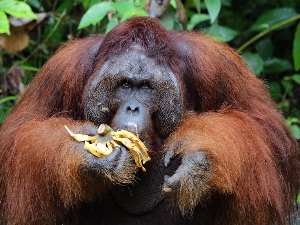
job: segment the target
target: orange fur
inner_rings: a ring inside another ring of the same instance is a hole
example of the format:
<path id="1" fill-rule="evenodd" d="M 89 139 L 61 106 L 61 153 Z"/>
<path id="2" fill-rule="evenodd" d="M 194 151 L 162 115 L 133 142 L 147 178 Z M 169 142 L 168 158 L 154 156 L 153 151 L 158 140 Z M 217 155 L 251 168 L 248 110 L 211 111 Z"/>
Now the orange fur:
<path id="1" fill-rule="evenodd" d="M 84 74 L 88 75 L 91 68 L 86 65 L 91 64 L 96 48 L 101 42 L 101 36 L 97 36 L 75 41 L 68 43 L 58 50 L 57 54 L 45 65 L 31 83 L 1 127 L 0 136 L 1 155 L 0 160 L 0 172 L 1 176 L 0 183 L 0 223 L 17 224 L 43 224 L 48 220 L 50 224 L 65 214 L 67 208 L 76 207 L 81 200 L 94 198 L 96 193 L 100 193 L 102 184 L 81 176 L 78 172 L 78 165 L 82 158 L 80 153 L 73 145 L 74 140 L 70 139 L 63 125 L 67 125 L 75 131 L 86 124 L 73 121 L 84 116 L 81 107 L 81 100 L 84 84 Z M 84 45 L 91 50 L 89 52 L 79 45 Z M 63 118 L 49 118 L 55 115 Z M 63 117 L 73 117 L 69 119 Z"/>
<path id="2" fill-rule="evenodd" d="M 46 120 L 35 120 L 22 124 L 17 130 L 7 129 L 6 134 L 1 136 L 6 140 L 13 139 L 12 146 L 8 146 L 1 143 L 3 148 L 9 149 L 6 155 L 1 157 L 1 170 L 2 178 L 6 178 L 5 183 L 1 183 L 1 189 L 6 188 L 6 194 L 2 192 L 2 200 L 6 204 L 1 206 L 1 215 L 6 217 L 10 224 L 27 224 L 38 223 L 42 224 L 46 221 L 53 222 L 61 216 L 62 210 L 78 205 L 81 200 L 88 200 L 92 198 L 96 192 L 101 193 L 101 184 L 98 184 L 82 175 L 78 172 L 78 167 L 82 157 L 81 153 L 75 149 L 72 138 L 68 134 L 62 124 L 67 124 L 74 130 L 78 130 L 85 123 L 75 123 L 71 120 L 59 118 L 54 118 Z M 11 136 L 15 136 L 14 132 L 19 132 L 15 138 Z"/>
<path id="3" fill-rule="evenodd" d="M 290 141 L 281 143 L 283 149 L 290 149 L 291 145 L 294 151 L 288 151 L 284 157 L 280 160 L 282 164 L 277 164 L 278 156 L 273 149 L 272 142 L 276 142 L 279 140 L 271 140 L 268 131 L 264 130 L 259 123 L 245 113 L 230 109 L 223 109 L 217 112 L 212 112 L 199 115 L 193 114 L 186 118 L 178 129 L 170 138 L 169 143 L 176 141 L 184 141 L 184 144 L 177 154 L 181 154 L 187 151 L 196 151 L 201 150 L 208 155 L 212 168 L 210 180 L 210 187 L 211 191 L 233 196 L 232 202 L 226 202 L 227 211 L 236 215 L 233 217 L 227 215 L 232 224 L 268 224 L 272 221 L 274 217 L 279 216 L 281 224 L 285 224 L 286 217 L 288 216 L 293 206 L 292 201 L 296 196 L 297 191 L 289 186 L 289 180 L 294 178 L 297 183 L 297 171 L 289 171 L 289 174 L 285 174 L 288 164 L 283 164 L 285 162 L 296 163 L 298 158 L 296 150 L 296 142 Z M 182 192 L 182 199 L 179 200 L 182 209 L 190 209 L 191 205 L 191 201 L 196 201 L 203 196 L 193 196 L 193 199 L 186 199 L 186 194 Z M 284 130 L 285 124 L 281 124 L 281 136 L 285 135 Z M 185 183 L 184 186 L 191 186 L 191 183 Z M 191 141 L 183 140 L 186 136 Z M 200 200 L 205 202 L 205 198 Z M 277 139 L 281 139 L 278 135 Z M 222 224 L 222 220 L 218 222 Z"/>
<path id="4" fill-rule="evenodd" d="M 106 60 L 123 52 L 133 44 L 138 43 L 146 50 L 147 56 L 155 59 L 158 64 L 170 67 L 181 86 L 185 115 L 181 123 L 167 140 L 166 148 L 180 142 L 178 154 L 183 155 L 188 152 L 202 151 L 208 156 L 211 168 L 210 175 L 202 186 L 193 186 L 195 179 L 189 177 L 183 179 L 178 198 L 179 206 L 183 212 L 192 210 L 196 207 L 210 205 L 207 209 L 209 224 L 288 224 L 288 219 L 299 189 L 300 164 L 296 141 L 292 136 L 282 116 L 277 110 L 268 93 L 264 84 L 249 71 L 239 55 L 226 45 L 205 35 L 193 32 L 167 31 L 155 19 L 136 17 L 119 25 L 106 35 L 97 35 L 67 43 L 46 63 L 31 83 L 1 127 L 0 132 L 0 223 L 5 224 L 52 224 L 66 217 L 73 208 L 79 208 L 81 201 L 93 201 L 103 195 L 106 184 L 102 180 L 97 182 L 80 173 L 79 166 L 83 156 L 74 146 L 63 125 L 67 125 L 75 133 L 79 128 L 88 124 L 85 120 L 85 98 L 90 83 Z M 197 170 L 194 175 L 201 174 Z M 208 192 L 203 195 L 203 189 Z"/>

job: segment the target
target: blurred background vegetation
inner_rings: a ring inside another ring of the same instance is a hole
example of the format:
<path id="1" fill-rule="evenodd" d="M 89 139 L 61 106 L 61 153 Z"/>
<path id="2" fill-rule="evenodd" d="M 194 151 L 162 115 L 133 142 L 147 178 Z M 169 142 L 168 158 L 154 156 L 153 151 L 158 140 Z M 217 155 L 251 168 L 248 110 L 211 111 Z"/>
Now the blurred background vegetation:
<path id="1" fill-rule="evenodd" d="M 0 0 L 0 124 L 30 80 L 63 42 L 96 33 L 103 33 L 107 32 L 119 23 L 134 15 L 159 17 L 167 29 L 184 29 L 201 31 L 215 38 L 227 43 L 241 53 L 253 73 L 268 83 L 270 91 L 279 108 L 284 114 L 288 123 L 291 127 L 296 138 L 300 139 L 300 29 L 300 0 L 254 0 L 250 1 L 238 0 L 133 0 L 123 1 L 79 0 L 27 0 L 22 1 L 10 0 Z"/>

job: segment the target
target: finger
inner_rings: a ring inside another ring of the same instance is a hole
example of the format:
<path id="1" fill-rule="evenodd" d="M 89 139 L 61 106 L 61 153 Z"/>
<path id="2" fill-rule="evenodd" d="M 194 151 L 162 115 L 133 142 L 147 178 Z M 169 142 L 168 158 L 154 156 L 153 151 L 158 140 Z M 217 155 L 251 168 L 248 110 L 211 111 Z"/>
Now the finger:
<path id="1" fill-rule="evenodd" d="M 175 156 L 175 152 L 174 150 L 171 150 L 167 151 L 167 152 L 164 159 L 164 163 L 165 167 L 168 167 L 170 165 L 171 161 Z"/>
<path id="2" fill-rule="evenodd" d="M 85 156 L 83 161 L 81 165 L 82 169 L 83 172 L 94 178 L 98 177 L 101 173 L 102 175 L 102 168 L 107 165 L 106 158 L 100 158 L 96 157 L 90 153 Z"/>
<path id="3" fill-rule="evenodd" d="M 128 159 L 128 154 L 129 154 L 127 149 L 124 147 L 120 147 L 121 151 L 120 157 L 117 165 L 116 170 L 119 171 L 123 170 L 125 167 L 125 165 L 127 161 L 129 158 Z"/>
<path id="4" fill-rule="evenodd" d="M 168 186 L 166 183 L 164 183 L 163 188 L 163 192 L 167 192 L 165 193 L 170 192 L 173 190 L 169 187 Z M 166 182 L 169 178 L 168 174 L 167 176 L 166 174 L 164 178 L 165 182 Z"/>
<path id="5" fill-rule="evenodd" d="M 165 182 L 163 186 L 163 190 L 166 192 L 168 192 L 176 189 L 179 188 L 182 178 L 188 175 L 189 168 L 188 167 L 186 164 L 181 164 L 176 171 L 172 176 L 165 176 Z"/>
<path id="6" fill-rule="evenodd" d="M 107 161 L 112 162 L 112 161 L 116 161 L 120 158 L 121 152 L 121 148 L 119 147 L 115 147 L 113 151 L 107 156 Z"/>

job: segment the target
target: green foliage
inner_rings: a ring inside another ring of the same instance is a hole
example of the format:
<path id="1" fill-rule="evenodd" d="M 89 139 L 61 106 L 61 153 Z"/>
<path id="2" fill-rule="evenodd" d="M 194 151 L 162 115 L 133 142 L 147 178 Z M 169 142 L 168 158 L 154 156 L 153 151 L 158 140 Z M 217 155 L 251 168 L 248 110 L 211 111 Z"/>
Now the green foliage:
<path id="1" fill-rule="evenodd" d="M 300 0 L 254 0 L 250 1 L 236 0 L 188 0 L 183 2 L 188 19 L 187 24 L 187 29 L 201 31 L 215 38 L 227 43 L 241 53 L 250 70 L 256 75 L 268 82 L 270 92 L 277 104 L 279 109 L 283 111 L 296 138 L 300 139 L 300 44 Z M 0 64 L 2 59 L 3 65 L 0 65 L 0 73 L 1 77 L 12 65 L 19 64 L 24 68 L 26 73 L 23 79 L 25 87 L 36 72 L 55 51 L 61 43 L 69 39 L 79 38 L 95 33 L 103 33 L 108 32 L 114 27 L 126 19 L 136 15 L 146 16 L 145 0 L 110 1 L 106 0 L 43 1 L 33 0 L 22 1 L 10 0 L 0 0 L 0 33 L 9 33 L 8 15 L 32 17 L 34 15 L 28 5 L 37 13 L 42 12 L 50 12 L 45 20 L 38 29 L 31 31 L 30 45 L 23 51 L 19 53 L 8 53 L 0 49 Z M 171 0 L 170 5 L 161 18 L 161 23 L 169 30 L 175 29 L 182 30 L 182 25 L 176 17 L 177 7 L 175 0 Z M 9 110 L 15 99 L 5 98 L 0 106 L 0 122 Z M 0 89 L 4 85 L 0 79 Z"/>
<path id="2" fill-rule="evenodd" d="M 283 8 L 273 9 L 267 12 L 257 19 L 250 28 L 250 31 L 262 31 L 269 28 L 278 23 L 288 19 L 298 14 L 297 13 L 293 8 L 284 8 L 286 7 Z"/>
<path id="3" fill-rule="evenodd" d="M 292 70 L 292 65 L 288 60 L 277 58 L 270 58 L 272 59 L 265 60 L 264 64 L 265 68 L 265 72 L 269 73 L 270 74 L 276 74 L 281 73 L 283 72 Z"/>
<path id="4" fill-rule="evenodd" d="M 0 3 L 0 9 L 10 15 L 21 18 L 31 18 L 35 19 L 37 18 L 35 14 L 32 11 L 30 7 L 27 3 L 21 1 L 9 0 L 1 0 Z"/>
<path id="5" fill-rule="evenodd" d="M 288 117 L 287 119 L 287 123 L 290 125 L 292 130 L 294 134 L 297 139 L 300 139 L 300 129 L 298 125 L 296 125 L 300 123 L 300 119 L 293 117 Z"/>
<path id="6" fill-rule="evenodd" d="M 206 6 L 209 14 L 210 16 L 210 20 L 212 24 L 216 19 L 217 18 L 219 13 L 221 9 L 221 0 L 204 0 Z"/>
<path id="7" fill-rule="evenodd" d="M 33 7 L 38 10 L 41 10 L 43 13 L 45 11 L 43 6 L 41 5 L 42 3 L 38 0 L 27 0 L 27 3 Z"/>
<path id="8" fill-rule="evenodd" d="M 261 56 L 257 53 L 245 52 L 243 55 L 244 60 L 247 62 L 248 66 L 252 72 L 256 75 L 260 74 L 262 71 L 264 66 L 264 62 Z"/>
<path id="9" fill-rule="evenodd" d="M 194 4 L 196 8 L 198 14 L 199 13 L 200 15 L 201 9 L 201 1 L 199 0 L 193 0 Z"/>
<path id="10" fill-rule="evenodd" d="M 299 22 L 295 33 L 294 42 L 293 50 L 294 66 L 295 70 L 298 71 L 300 70 L 300 22 Z"/>
<path id="11" fill-rule="evenodd" d="M 112 10 L 113 10 L 113 3 L 111 2 L 102 2 L 92 6 L 83 16 L 78 27 L 78 29 L 80 29 L 88 26 L 94 23 L 101 21 L 107 14 L 109 12 Z"/>
<path id="12" fill-rule="evenodd" d="M 0 33 L 5 33 L 10 34 L 9 27 L 9 23 L 8 19 L 6 15 L 7 14 L 17 17 L 22 18 L 30 18 L 37 19 L 36 15 L 33 13 L 30 7 L 27 3 L 21 1 L 9 0 L 1 0 L 0 3 Z"/>
<path id="13" fill-rule="evenodd" d="M 10 96 L 0 99 L 0 104 L 7 102 L 12 100 L 15 101 L 17 100 L 17 96 Z"/>
<path id="14" fill-rule="evenodd" d="M 211 17 L 207 14 L 193 14 L 191 17 L 187 27 L 188 30 L 190 30 L 194 29 L 196 25 L 202 22 L 208 21 L 210 18 Z"/>
<path id="15" fill-rule="evenodd" d="M 0 99 L 0 124 L 2 123 L 6 116 L 8 114 L 12 107 L 13 103 L 17 100 L 18 96 L 10 96 Z M 6 105 L 1 107 L 1 105 L 4 105 L 4 104 Z"/>
<path id="16" fill-rule="evenodd" d="M 112 19 L 108 22 L 106 32 L 110 30 L 120 22 L 124 21 L 129 18 L 133 16 L 148 16 L 147 12 L 140 7 L 140 3 L 134 4 L 134 2 L 130 1 L 118 1 L 116 2 L 101 2 L 92 6 L 83 16 L 78 27 L 78 29 L 82 29 L 83 28 L 91 25 L 98 22 L 102 21 L 105 16 L 109 13 L 114 10 L 116 12 L 112 17 Z"/>
<path id="17" fill-rule="evenodd" d="M 9 22 L 7 18 L 7 16 L 4 12 L 0 10 L 0 33 L 6 33 L 10 34 L 9 27 Z"/>
<path id="18" fill-rule="evenodd" d="M 174 13 L 170 11 L 171 12 L 166 12 L 161 18 L 161 23 L 169 30 L 182 30 L 182 27 L 180 23 L 176 17 L 175 13 Z"/>
<path id="19" fill-rule="evenodd" d="M 225 42 L 228 42 L 232 40 L 237 36 L 239 35 L 239 32 L 228 27 L 221 26 L 216 24 L 213 24 L 213 25 L 207 28 L 203 28 L 205 29 L 201 30 L 211 36 L 215 37 L 215 38 Z"/>

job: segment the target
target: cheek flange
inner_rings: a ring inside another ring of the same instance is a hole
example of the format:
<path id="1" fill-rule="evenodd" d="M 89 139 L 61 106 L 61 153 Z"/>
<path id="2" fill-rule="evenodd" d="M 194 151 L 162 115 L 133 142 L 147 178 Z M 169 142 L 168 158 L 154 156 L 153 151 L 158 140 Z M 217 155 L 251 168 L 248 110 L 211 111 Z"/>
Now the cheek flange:
<path id="1" fill-rule="evenodd" d="M 112 77 L 105 77 L 104 75 L 111 66 L 112 63 L 109 61 L 104 64 L 102 68 L 92 82 L 88 90 L 87 96 L 85 104 L 86 104 L 85 113 L 86 119 L 89 120 L 98 125 L 103 124 L 108 124 L 112 118 L 116 110 L 114 106 L 114 102 L 110 100 L 113 99 L 112 92 L 113 94 L 117 82 L 116 77 L 110 76 Z"/>
<path id="2" fill-rule="evenodd" d="M 159 105 L 158 109 L 154 116 L 156 132 L 158 132 L 163 138 L 167 137 L 170 133 L 174 131 L 179 124 L 181 120 L 183 112 L 183 105 L 181 91 L 180 87 L 176 79 L 174 74 L 168 69 L 166 73 L 167 76 L 159 82 L 158 87 L 159 91 L 157 93 L 157 101 Z"/>
<path id="3" fill-rule="evenodd" d="M 123 100 L 128 102 L 128 98 L 136 98 L 135 100 L 145 105 L 142 105 L 149 110 L 149 121 L 144 122 L 154 124 L 155 131 L 164 138 L 168 136 L 179 124 L 181 120 L 183 112 L 183 105 L 181 85 L 180 84 L 171 70 L 166 66 L 157 65 L 151 58 L 144 57 L 142 62 L 138 64 L 129 58 L 126 62 L 126 56 L 121 56 L 120 59 L 113 61 L 107 61 L 92 82 L 88 91 L 86 101 L 86 119 L 91 121 L 98 125 L 103 123 L 106 124 L 110 124 L 116 114 L 124 103 Z M 134 87 L 136 88 L 142 82 L 148 82 L 151 86 L 151 94 L 144 99 L 140 91 L 136 92 L 140 95 L 137 97 L 133 95 L 123 99 L 118 94 L 117 90 L 123 80 L 131 80 Z M 141 65 L 145 66 L 141 69 Z"/>

